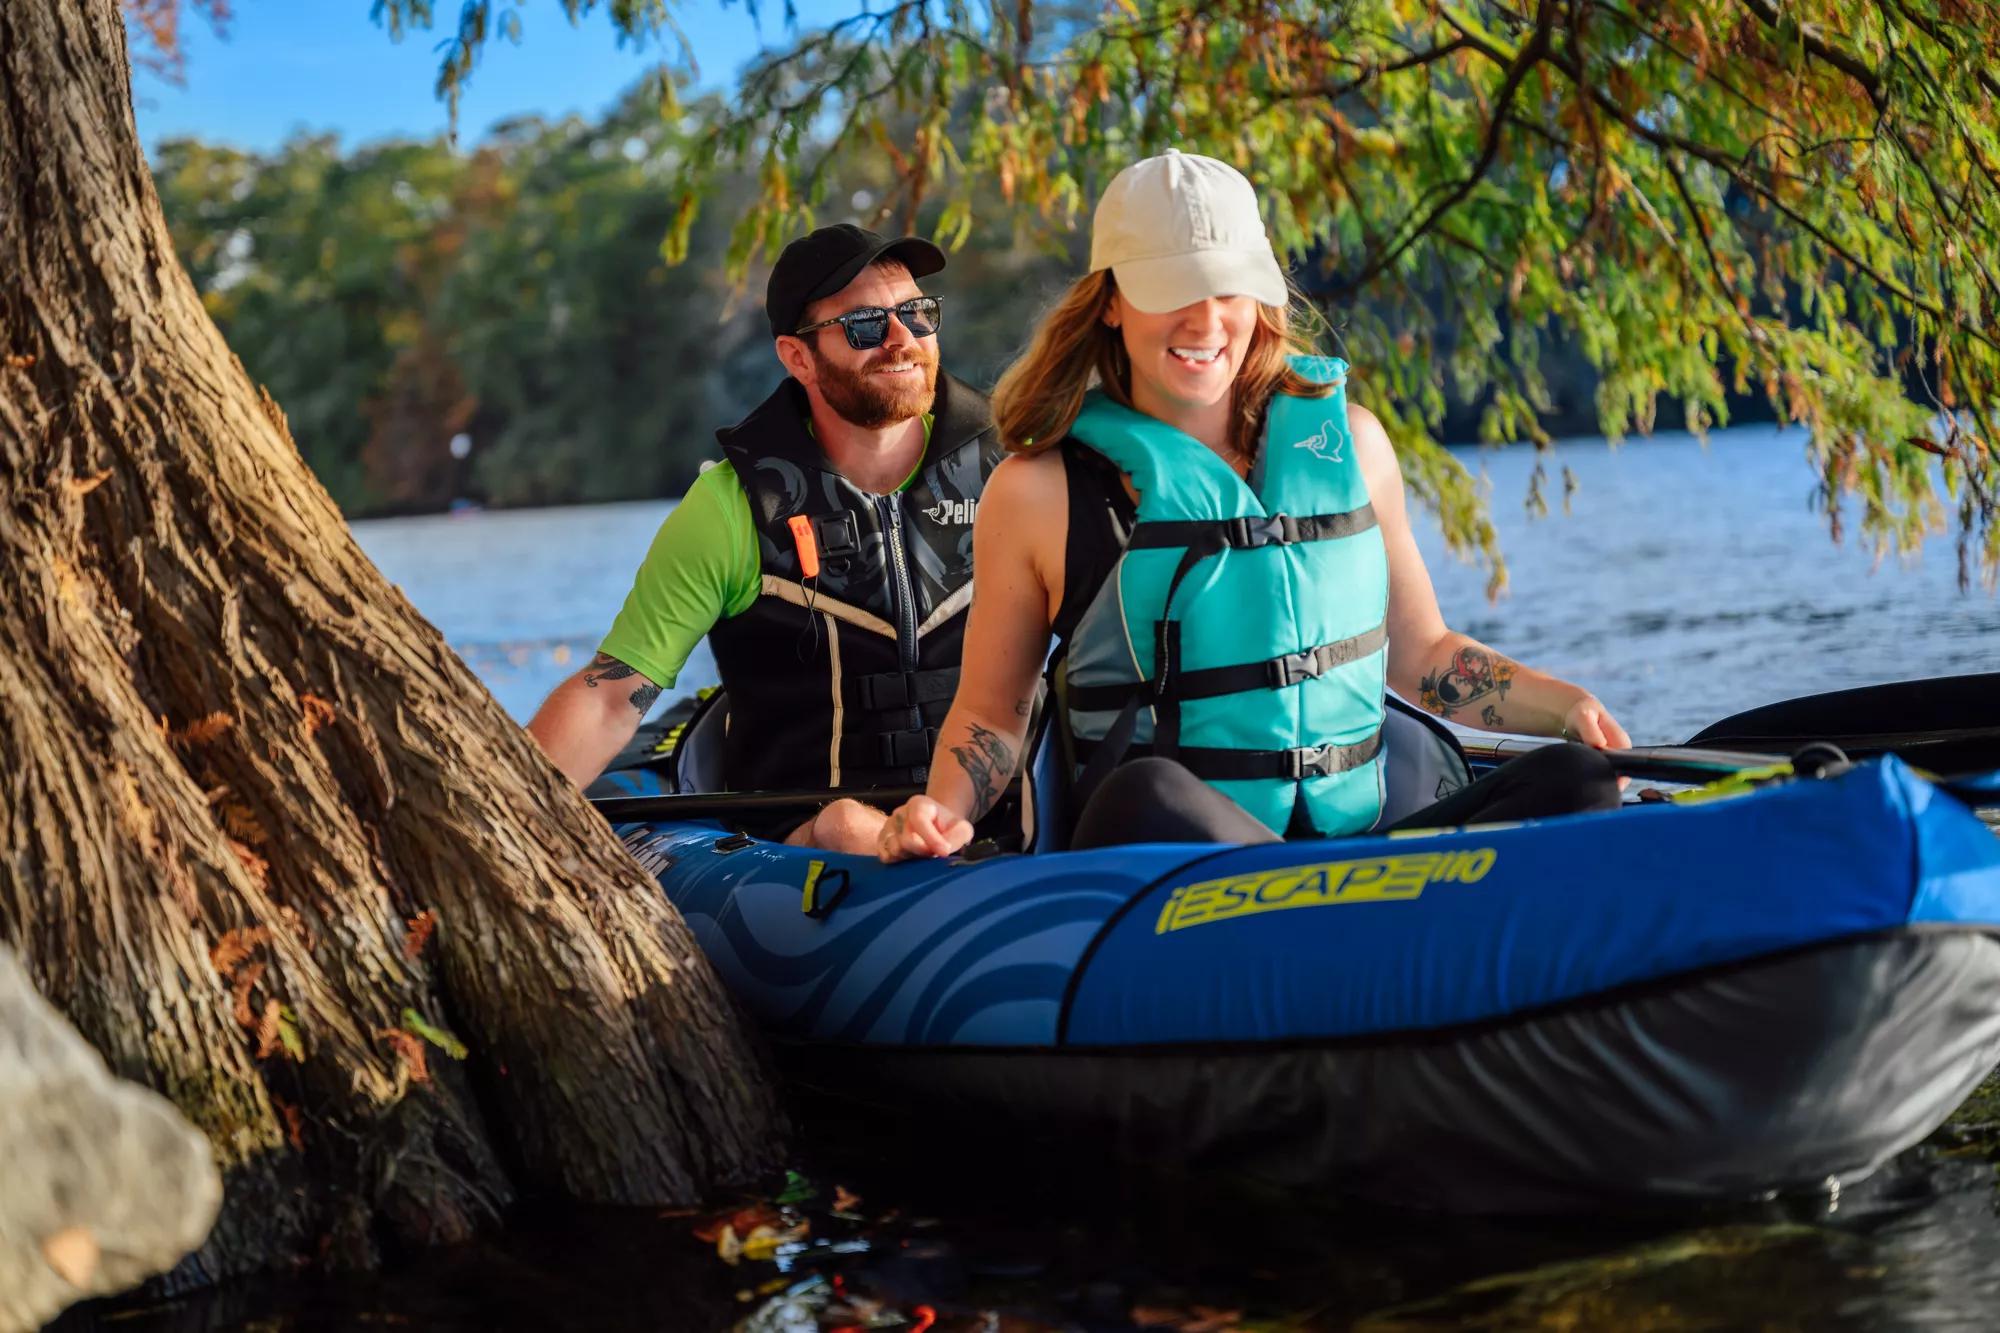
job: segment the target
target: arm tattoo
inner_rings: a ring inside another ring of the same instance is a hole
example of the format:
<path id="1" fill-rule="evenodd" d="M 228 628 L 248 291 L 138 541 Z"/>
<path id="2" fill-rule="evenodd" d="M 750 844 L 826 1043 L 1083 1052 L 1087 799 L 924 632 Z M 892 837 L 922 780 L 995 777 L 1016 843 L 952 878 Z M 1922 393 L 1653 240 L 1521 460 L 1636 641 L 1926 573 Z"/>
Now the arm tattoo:
<path id="1" fill-rule="evenodd" d="M 991 809 L 1013 774 L 1015 759 L 1012 749 L 998 734 L 974 722 L 970 728 L 970 743 L 952 747 L 952 753 L 973 783 L 974 805 L 969 817 L 975 821 Z"/>
<path id="2" fill-rule="evenodd" d="M 629 678 L 638 674 L 636 669 L 603 652 L 598 652 L 583 673 L 583 678 L 587 686 L 595 688 L 600 680 L 611 681 Z"/>
<path id="3" fill-rule="evenodd" d="M 1425 709 L 1447 718 L 1484 700 L 1504 700 L 1518 667 L 1510 660 L 1476 646 L 1467 646 L 1458 650 L 1446 666 L 1434 670 L 1421 680 L 1419 703 Z"/>
<path id="4" fill-rule="evenodd" d="M 1486 727 L 1500 728 L 1504 725 L 1497 708 L 1488 704 L 1481 712 L 1481 721 Z"/>
<path id="5" fill-rule="evenodd" d="M 1016 715 L 1023 718 L 1031 717 L 1033 702 L 1032 697 L 1017 701 L 1014 707 Z"/>
<path id="6" fill-rule="evenodd" d="M 636 669 L 603 652 L 598 652 L 582 674 L 586 687 L 596 688 L 601 681 L 619 681 L 641 676 Z M 662 692 L 662 687 L 640 677 L 640 685 L 629 694 L 629 703 L 643 716 Z"/>

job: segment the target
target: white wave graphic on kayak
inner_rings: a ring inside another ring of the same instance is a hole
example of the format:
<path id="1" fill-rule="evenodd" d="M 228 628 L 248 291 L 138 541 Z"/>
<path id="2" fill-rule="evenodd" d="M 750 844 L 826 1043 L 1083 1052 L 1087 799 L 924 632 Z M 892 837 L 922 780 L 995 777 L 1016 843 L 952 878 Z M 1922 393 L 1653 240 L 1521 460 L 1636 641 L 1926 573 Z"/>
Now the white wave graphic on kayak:
<path id="1" fill-rule="evenodd" d="M 721 903 L 679 903 L 716 970 L 769 1028 L 782 1035 L 892 1044 L 1046 1044 L 1053 1041 L 1062 996 L 1081 953 L 1108 915 L 1128 898 L 1130 884 L 1106 884 L 1100 877 L 999 873 L 997 865 L 976 876 L 929 878 L 835 911 L 822 922 L 803 918 L 792 882 L 739 881 Z"/>

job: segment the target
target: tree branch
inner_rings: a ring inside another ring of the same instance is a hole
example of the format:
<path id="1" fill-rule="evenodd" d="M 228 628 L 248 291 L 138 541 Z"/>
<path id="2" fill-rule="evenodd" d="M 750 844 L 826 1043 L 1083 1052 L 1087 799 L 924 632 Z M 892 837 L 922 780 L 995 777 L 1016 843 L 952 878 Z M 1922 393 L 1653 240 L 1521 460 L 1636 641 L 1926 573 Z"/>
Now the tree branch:
<path id="1" fill-rule="evenodd" d="M 1816 35 L 1817 25 L 1799 24 L 1801 47 L 1813 57 L 1842 71 L 1861 85 L 1878 112 L 1886 111 L 1888 103 L 1878 72 L 1857 56 L 1828 44 Z M 1740 0 L 1769 28 L 1777 30 L 1783 17 L 1772 0 Z"/>
<path id="2" fill-rule="evenodd" d="M 1854 253 L 1812 220 L 1796 210 L 1727 155 L 1698 142 L 1657 129 L 1637 117 L 1627 114 L 1615 101 L 1596 89 L 1586 87 L 1576 71 L 1557 63 L 1583 91 L 1635 135 L 1661 149 L 1675 149 L 1726 171 L 1732 180 L 1753 193 L 1796 224 L 1856 272 L 1869 278 L 1886 292 L 1947 324 L 1955 323 L 1943 309 L 1919 296 Z M 1976 329 L 1966 328 L 1967 335 L 2000 352 L 2000 339 Z"/>
<path id="3" fill-rule="evenodd" d="M 1518 89 L 1534 66 L 1548 57 L 1555 14 L 1553 0 L 1539 0 L 1533 34 L 1506 66 L 1506 73 L 1487 126 L 1480 156 L 1466 176 L 1442 199 L 1437 202 L 1414 228 L 1407 229 L 1395 245 L 1369 263 L 1345 287 L 1351 293 L 1394 265 L 1447 212 L 1469 196 L 1497 160 L 1509 108 Z M 1493 57 L 1493 48 L 1468 34 L 1448 11 L 1440 11 L 1469 47 Z"/>

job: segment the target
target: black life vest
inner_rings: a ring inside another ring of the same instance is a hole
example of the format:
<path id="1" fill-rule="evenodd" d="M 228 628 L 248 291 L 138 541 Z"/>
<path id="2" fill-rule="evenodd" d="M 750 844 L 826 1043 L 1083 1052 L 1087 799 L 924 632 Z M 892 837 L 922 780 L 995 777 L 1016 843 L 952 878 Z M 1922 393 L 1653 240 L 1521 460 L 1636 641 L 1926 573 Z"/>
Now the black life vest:
<path id="1" fill-rule="evenodd" d="M 751 609 L 716 624 L 709 637 L 731 705 L 723 774 L 732 791 L 808 788 L 851 789 L 924 783 L 937 733 L 956 690 L 964 630 L 972 593 L 973 521 L 986 478 L 1003 456 L 983 394 L 940 372 L 930 437 L 917 480 L 899 494 L 877 495 L 861 490 L 835 471 L 806 427 L 810 409 L 802 387 L 790 379 L 742 422 L 717 434 L 748 498 L 760 548 L 761 592 Z M 811 523 L 820 562 L 819 576 L 804 579 L 790 520 L 800 514 Z"/>

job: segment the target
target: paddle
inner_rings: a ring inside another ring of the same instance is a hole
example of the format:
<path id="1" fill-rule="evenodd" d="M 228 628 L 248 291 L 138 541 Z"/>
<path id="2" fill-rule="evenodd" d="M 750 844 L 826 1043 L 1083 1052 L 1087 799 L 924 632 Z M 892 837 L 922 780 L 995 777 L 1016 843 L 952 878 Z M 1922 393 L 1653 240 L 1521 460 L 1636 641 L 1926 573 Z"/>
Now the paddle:
<path id="1" fill-rule="evenodd" d="M 854 797 L 889 810 L 924 788 L 908 786 L 831 793 L 823 789 L 746 793 L 704 793 L 592 798 L 592 805 L 611 823 L 716 818 L 745 814 L 794 811 L 807 814 L 838 796 Z M 1728 774 L 1785 762 L 1786 755 L 1672 747 L 1645 747 L 1605 751 L 1619 774 L 1662 781 L 1701 782 Z M 1559 743 L 1555 738 L 1525 737 L 1460 738 L 1468 757 L 1495 764 L 1540 747 Z"/>
<path id="2" fill-rule="evenodd" d="M 1738 713 L 1708 726 L 1683 745 L 1605 751 L 1618 774 L 1661 781 L 1701 782 L 1730 773 L 1785 762 L 1793 752 L 1815 742 L 1831 743 L 1856 760 L 1888 752 L 1934 773 L 1980 772 L 2000 768 L 2000 672 L 1886 683 L 1798 697 Z M 717 818 L 748 812 L 811 812 L 833 798 L 826 790 L 811 790 L 595 798 L 592 804 L 611 822 Z M 1462 748 L 1474 761 L 1496 763 L 1557 741 L 1542 737 L 1474 737 L 1459 733 Z M 899 787 L 839 793 L 891 809 L 922 788 Z"/>
<path id="3" fill-rule="evenodd" d="M 1661 781 L 1699 783 L 1740 771 L 1766 768 L 1790 761 L 1786 753 L 1754 753 L 1715 749 L 1661 746 L 1602 750 L 1618 775 Z M 1518 736 L 1475 737 L 1456 732 L 1464 753 L 1475 762 L 1497 764 L 1537 749 L 1562 743 L 1558 738 Z"/>
<path id="4" fill-rule="evenodd" d="M 2000 769 L 2000 673 L 1981 673 L 1886 683 L 1804 696 L 1748 710 L 1712 723 L 1687 742 L 1688 747 L 1779 750 L 1786 752 L 1813 741 L 1832 743 L 1856 759 L 1892 752 L 1908 762 L 1934 772 L 1956 773 Z"/>
<path id="5" fill-rule="evenodd" d="M 752 792 L 700 793 L 591 798 L 591 805 L 611 823 L 718 818 L 750 813 L 799 812 L 803 816 L 840 797 L 853 797 L 889 810 L 926 789 L 919 785 L 835 792 L 823 789 Z"/>

